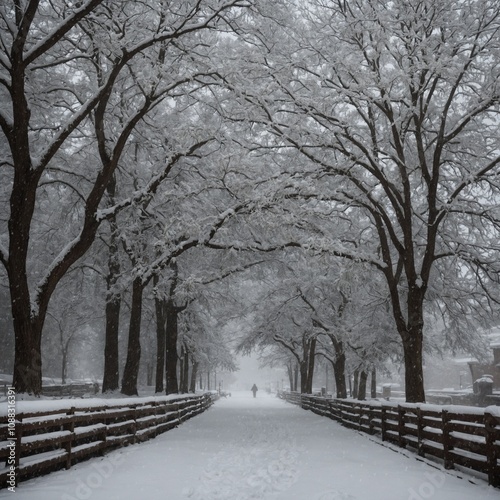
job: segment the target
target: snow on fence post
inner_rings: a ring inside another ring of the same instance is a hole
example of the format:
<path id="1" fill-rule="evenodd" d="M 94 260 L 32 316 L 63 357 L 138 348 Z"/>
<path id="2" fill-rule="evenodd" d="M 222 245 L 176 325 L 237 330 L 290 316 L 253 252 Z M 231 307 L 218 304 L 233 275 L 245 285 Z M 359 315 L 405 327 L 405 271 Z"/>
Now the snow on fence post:
<path id="1" fill-rule="evenodd" d="M 75 408 L 73 405 L 66 413 L 67 416 L 70 417 L 70 421 L 63 425 L 63 430 L 71 432 L 72 436 L 70 440 L 69 438 L 63 445 L 67 454 L 65 467 L 67 470 L 71 468 L 72 450 L 72 444 L 74 436 L 74 418 Z"/>
<path id="2" fill-rule="evenodd" d="M 343 406 L 342 402 L 340 402 L 339 407 L 339 422 L 341 422 L 342 423 L 344 419 L 343 410 Z"/>
<path id="3" fill-rule="evenodd" d="M 358 423 L 357 421 L 359 431 L 362 431 L 363 409 L 361 403 L 357 402 L 359 403 L 355 403 L 353 408 L 355 415 L 357 412 L 358 418 Z"/>
<path id="4" fill-rule="evenodd" d="M 131 444 L 135 444 L 139 441 L 137 437 L 137 420 L 138 408 L 137 404 L 133 404 L 129 406 L 132 413 L 133 419 L 132 429 L 131 429 L 133 434 L 131 442 L 133 443 Z"/>
<path id="5" fill-rule="evenodd" d="M 368 420 L 369 434 L 371 435 L 375 434 L 375 427 L 374 423 L 375 419 L 375 406 L 369 405 L 368 408 L 368 414 L 369 422 Z"/>
<path id="6" fill-rule="evenodd" d="M 107 440 L 108 430 L 108 426 L 106 425 L 104 425 L 101 435 L 102 437 L 102 443 L 100 456 L 104 456 L 106 453 L 107 448 L 108 444 L 108 438 Z"/>
<path id="7" fill-rule="evenodd" d="M 423 439 L 424 441 L 423 433 L 424 435 L 424 427 L 422 414 L 422 410 L 420 406 L 417 406 L 416 410 L 417 422 L 417 451 L 419 456 L 424 457 L 425 455 Z"/>
<path id="8" fill-rule="evenodd" d="M 17 488 L 19 480 L 20 472 L 20 466 L 21 448 L 21 444 L 23 432 L 23 424 L 22 417 L 17 418 L 15 433 L 16 438 L 15 447 L 15 484 Z"/>
<path id="9" fill-rule="evenodd" d="M 500 419 L 491 413 L 486 409 L 484 416 L 486 448 L 487 458 L 487 465 L 488 483 L 495 487 L 500 487 L 500 468 L 499 464 L 500 456 L 495 445 L 497 440 L 500 441 Z"/>
<path id="10" fill-rule="evenodd" d="M 337 420 L 336 414 L 336 410 L 334 409 L 335 401 L 336 400 L 332 399 L 328 401 L 328 410 L 327 414 L 328 418 L 335 420 Z"/>
<path id="11" fill-rule="evenodd" d="M 405 431 L 405 413 L 406 411 L 404 407 L 398 404 L 398 445 L 403 448 L 407 447 L 406 446 Z"/>
<path id="12" fill-rule="evenodd" d="M 154 417 L 155 415 L 154 422 L 154 427 L 155 429 L 152 437 L 154 438 L 158 436 L 159 416 L 160 410 L 160 406 L 158 401 L 154 401 L 153 400 L 152 405 L 154 409 Z"/>
<path id="13" fill-rule="evenodd" d="M 381 435 L 382 441 L 386 441 L 387 439 L 387 421 L 386 423 L 387 415 L 387 408 L 382 402 L 381 413 Z"/>
<path id="14" fill-rule="evenodd" d="M 449 411 L 443 408 L 441 415 L 442 415 L 442 433 L 443 455 L 444 465 L 445 469 L 453 469 L 454 465 L 453 460 L 451 456 L 452 445 L 449 426 L 448 422 L 450 421 Z"/>

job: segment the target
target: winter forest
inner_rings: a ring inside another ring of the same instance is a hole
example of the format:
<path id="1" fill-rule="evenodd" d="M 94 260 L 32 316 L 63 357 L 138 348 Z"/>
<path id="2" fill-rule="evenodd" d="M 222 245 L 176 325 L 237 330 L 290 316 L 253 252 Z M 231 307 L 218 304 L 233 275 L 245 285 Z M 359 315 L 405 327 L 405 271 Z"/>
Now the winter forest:
<path id="1" fill-rule="evenodd" d="M 9 0 L 0 4 L 0 372 L 13 374 L 16 393 L 41 394 L 42 376 L 67 377 L 69 368 L 82 363 L 103 389 L 134 396 L 146 381 L 159 393 L 194 392 L 200 377 L 236 369 L 235 355 L 260 351 L 263 363 L 288 370 L 290 389 L 310 394 L 315 365 L 327 366 L 334 375 L 337 397 L 346 397 L 348 373 L 359 375 L 360 385 L 391 362 L 403 367 L 406 401 L 425 402 L 423 364 L 427 354 L 453 353 L 482 358 L 489 347 L 483 332 L 500 323 L 500 3 L 495 0 L 163 0 Z"/>

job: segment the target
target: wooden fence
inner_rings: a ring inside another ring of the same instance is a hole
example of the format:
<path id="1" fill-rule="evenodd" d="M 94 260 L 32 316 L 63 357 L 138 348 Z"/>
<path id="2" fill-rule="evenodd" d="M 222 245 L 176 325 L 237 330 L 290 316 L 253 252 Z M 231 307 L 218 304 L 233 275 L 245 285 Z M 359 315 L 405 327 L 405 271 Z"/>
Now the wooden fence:
<path id="1" fill-rule="evenodd" d="M 7 416 L 0 416 L 0 489 L 13 485 L 11 481 L 14 476 L 16 482 L 63 468 L 69 469 L 73 464 L 91 457 L 101 455 L 114 448 L 147 440 L 175 427 L 184 421 L 204 411 L 212 405 L 217 396 L 212 394 L 171 399 L 157 398 L 135 404 L 126 404 L 114 403 L 104 406 L 73 407 L 65 409 L 27 413 L 16 413 L 14 422 L 8 420 Z M 15 475 L 9 470 L 14 461 Z"/>
<path id="2" fill-rule="evenodd" d="M 414 448 L 420 456 L 429 455 L 443 460 L 445 468 L 452 469 L 456 465 L 471 469 L 487 475 L 489 484 L 500 488 L 500 407 L 481 408 L 469 407 L 440 407 L 433 405 L 421 404 L 380 402 L 376 401 L 367 402 L 339 399 L 331 399 L 294 393 L 279 393 L 282 398 L 320 415 L 333 419 L 351 428 L 371 434 L 379 434 L 383 441 L 390 441 L 402 447 Z"/>

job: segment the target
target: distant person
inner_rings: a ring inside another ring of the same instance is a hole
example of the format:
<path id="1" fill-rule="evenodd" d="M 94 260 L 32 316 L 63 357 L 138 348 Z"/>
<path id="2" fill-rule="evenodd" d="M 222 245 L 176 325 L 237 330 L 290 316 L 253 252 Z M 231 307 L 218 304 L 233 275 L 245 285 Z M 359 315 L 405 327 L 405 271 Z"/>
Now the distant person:
<path id="1" fill-rule="evenodd" d="M 251 390 L 253 393 L 253 397 L 255 398 L 256 396 L 256 392 L 257 394 L 258 389 L 255 383 L 252 387 Z"/>

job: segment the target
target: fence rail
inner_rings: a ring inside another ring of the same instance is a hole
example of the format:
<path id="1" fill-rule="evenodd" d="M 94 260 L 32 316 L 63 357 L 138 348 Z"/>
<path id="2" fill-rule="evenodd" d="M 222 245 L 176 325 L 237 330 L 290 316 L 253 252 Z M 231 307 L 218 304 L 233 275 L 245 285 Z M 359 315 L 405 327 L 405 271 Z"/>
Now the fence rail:
<path id="1" fill-rule="evenodd" d="M 295 393 L 284 392 L 279 395 L 287 401 L 337 421 L 348 427 L 371 434 L 379 434 L 383 441 L 390 441 L 402 447 L 414 448 L 420 456 L 430 455 L 443 460 L 445 468 L 452 469 L 455 465 L 474 470 L 487 475 L 489 484 L 500 488 L 500 407 L 478 408 L 467 408 L 439 407 L 435 405 L 403 403 L 398 404 L 387 402 L 367 402 L 326 398 Z"/>
<path id="2" fill-rule="evenodd" d="M 107 451 L 128 444 L 140 442 L 156 436 L 175 427 L 184 421 L 208 409 L 217 397 L 211 394 L 171 399 L 158 398 L 135 404 L 126 404 L 114 403 L 103 406 L 74 407 L 47 411 L 16 413 L 14 425 L 9 426 L 7 416 L 0 416 L 0 490 L 11 484 L 10 466 L 14 461 L 16 483 L 21 480 L 50 472 L 59 468 L 69 469 L 73 464 L 97 455 L 102 455 Z"/>

